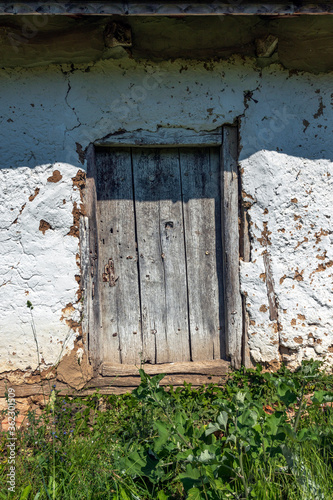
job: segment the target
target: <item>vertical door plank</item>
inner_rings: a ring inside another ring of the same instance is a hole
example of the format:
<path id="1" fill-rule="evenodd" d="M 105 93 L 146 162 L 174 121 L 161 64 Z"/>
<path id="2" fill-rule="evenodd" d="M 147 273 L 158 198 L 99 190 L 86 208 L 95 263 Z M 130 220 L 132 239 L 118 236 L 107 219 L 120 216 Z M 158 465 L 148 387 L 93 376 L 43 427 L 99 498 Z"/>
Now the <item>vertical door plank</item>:
<path id="1" fill-rule="evenodd" d="M 103 351 L 100 306 L 98 266 L 98 245 L 97 206 L 96 181 L 96 170 L 95 149 L 93 145 L 89 145 L 86 156 L 87 164 L 87 171 L 86 186 L 83 192 L 83 199 L 87 217 L 82 217 L 80 223 L 80 240 L 81 262 L 81 279 L 83 283 L 83 290 L 84 296 L 82 329 L 83 327 L 83 337 L 88 339 L 88 343 L 89 359 L 94 369 L 94 373 L 98 373 L 100 366 L 103 362 Z"/>
<path id="2" fill-rule="evenodd" d="M 193 361 L 218 359 L 224 357 L 223 304 L 222 248 L 221 219 L 220 174 L 220 157 L 218 148 L 182 148 L 180 152 L 181 173 L 183 197 L 188 285 L 190 328 L 190 333 L 192 356 Z"/>
<path id="3" fill-rule="evenodd" d="M 226 330 L 226 338 L 227 354 L 231 359 L 231 363 L 234 368 L 240 368 L 242 360 L 242 301 L 240 292 L 239 275 L 239 225 L 238 202 L 238 173 L 237 128 L 230 126 L 223 126 L 223 133 L 222 157 L 223 173 L 223 180 L 222 184 L 223 198 L 223 233 L 224 255 Z"/>
<path id="4" fill-rule="evenodd" d="M 141 322 L 137 255 L 135 231 L 135 221 L 133 195 L 133 182 L 130 149 L 123 148 L 101 151 L 96 155 L 97 169 L 97 217 L 99 233 L 99 274 L 101 301 L 101 309 L 103 332 L 104 360 L 111 363 L 139 363 L 142 351 Z"/>
<path id="5" fill-rule="evenodd" d="M 134 191 L 139 259 L 142 317 L 143 347 L 144 358 L 152 363 L 190 361 L 186 274 L 179 163 L 178 149 L 159 149 L 132 149 L 133 161 Z"/>

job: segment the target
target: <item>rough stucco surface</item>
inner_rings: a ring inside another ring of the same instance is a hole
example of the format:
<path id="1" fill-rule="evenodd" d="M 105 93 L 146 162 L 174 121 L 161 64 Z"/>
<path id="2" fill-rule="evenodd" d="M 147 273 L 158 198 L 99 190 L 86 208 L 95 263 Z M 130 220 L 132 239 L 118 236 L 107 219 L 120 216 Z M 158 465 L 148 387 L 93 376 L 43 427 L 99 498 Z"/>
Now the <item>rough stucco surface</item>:
<path id="1" fill-rule="evenodd" d="M 251 261 L 241 263 L 241 284 L 250 318 L 249 342 L 253 360 L 278 364 L 282 359 L 294 363 L 305 357 L 319 357 L 332 363 L 333 336 L 332 289 L 332 130 L 331 75 L 290 74 L 275 65 L 262 71 L 255 69 L 250 61 L 235 59 L 222 63 L 208 63 L 181 61 L 156 65 L 146 62 L 137 63 L 124 58 L 113 62 L 103 62 L 85 67 L 53 67 L 41 69 L 1 71 L 0 117 L 1 201 L 0 250 L 2 256 L 0 291 L 1 371 L 36 368 L 37 358 L 30 313 L 25 302 L 31 300 L 43 367 L 55 363 L 64 352 L 72 348 L 77 333 L 66 319 L 78 322 L 79 313 L 77 273 L 78 238 L 68 234 L 73 223 L 74 202 L 79 205 L 80 195 L 72 180 L 79 168 L 85 169 L 84 150 L 89 144 L 119 130 L 155 130 L 160 126 L 210 130 L 240 118 L 240 163 L 244 200 L 250 222 Z M 57 182 L 47 181 L 56 169 L 63 177 Z M 51 227 L 41 231 L 40 220 L 46 221 Z M 274 286 L 269 303 L 267 281 Z M 37 197 L 29 201 L 38 188 Z"/>
<path id="2" fill-rule="evenodd" d="M 285 362 L 294 364 L 304 358 L 316 358 L 321 357 L 332 361 L 333 353 L 332 320 L 333 295 L 332 291 L 333 261 L 332 205 L 333 171 L 332 163 L 327 160 L 309 160 L 269 151 L 260 151 L 242 162 L 247 198 L 252 205 L 249 211 L 252 239 L 252 258 L 250 263 L 241 263 L 242 290 L 247 296 L 246 300 L 250 318 L 249 339 L 252 355 L 256 361 L 278 362 L 280 353 Z M 277 319 L 271 322 L 267 288 L 267 274 L 271 271 L 273 277 L 277 311 Z M 264 252 L 268 255 L 271 262 L 270 270 L 264 263 Z"/>
<path id="3" fill-rule="evenodd" d="M 76 261 L 79 250 L 78 239 L 68 234 L 73 224 L 73 203 L 80 203 L 80 195 L 78 190 L 74 190 L 72 178 L 78 170 L 70 164 L 59 164 L 38 166 L 33 169 L 21 167 L 12 170 L 4 169 L 0 171 L 1 197 L 0 214 L 0 244 L 1 248 L 0 275 L 1 314 L 0 319 L 1 342 L 0 347 L 1 370 L 37 368 L 37 340 L 42 365 L 56 363 L 68 348 L 72 348 L 74 332 L 66 321 L 70 319 L 79 321 L 80 315 L 76 293 L 79 287 L 74 275 L 80 274 Z M 26 305 L 29 300 L 35 309 L 31 310 Z M 34 335 L 32 318 L 36 329 L 36 339 Z"/>

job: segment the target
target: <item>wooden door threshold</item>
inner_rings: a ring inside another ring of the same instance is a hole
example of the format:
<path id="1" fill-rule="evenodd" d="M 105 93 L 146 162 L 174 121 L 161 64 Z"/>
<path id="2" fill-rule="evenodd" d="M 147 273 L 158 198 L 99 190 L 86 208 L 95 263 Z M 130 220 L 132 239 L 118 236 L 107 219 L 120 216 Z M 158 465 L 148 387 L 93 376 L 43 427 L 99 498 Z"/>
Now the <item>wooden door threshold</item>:
<path id="1" fill-rule="evenodd" d="M 185 382 L 197 387 L 203 384 L 208 384 L 212 383 L 221 384 L 223 383 L 230 369 L 230 362 L 223 360 L 215 360 L 211 361 L 185 362 L 180 362 L 160 364 L 144 364 L 141 366 L 150 377 L 159 374 L 165 374 L 165 377 L 161 380 L 160 385 L 165 386 L 169 385 L 178 386 L 182 386 Z M 132 390 L 140 384 L 139 365 L 117 365 L 104 363 L 100 369 L 101 379 L 110 382 L 110 387 L 122 389 Z"/>
<path id="2" fill-rule="evenodd" d="M 140 367 L 143 368 L 146 373 L 151 376 L 164 373 L 166 374 L 191 375 L 206 375 L 223 376 L 228 373 L 230 362 L 223 360 L 212 360 L 210 361 L 182 362 L 155 364 L 150 364 L 150 363 L 139 365 L 116 364 L 106 363 L 103 364 L 100 372 L 102 376 L 139 376 L 139 371 Z"/>
<path id="3" fill-rule="evenodd" d="M 33 383 L 25 383 L 14 385 L 5 380 L 0 380 L 0 394 L 5 394 L 9 385 L 15 390 L 16 397 L 21 398 L 25 398 L 33 396 L 49 396 L 55 386 L 58 395 L 82 396 L 93 395 L 98 388 L 100 394 L 123 394 L 131 391 L 140 385 L 139 365 L 121 365 L 103 364 L 101 368 L 100 374 L 88 381 L 82 388 L 76 389 L 65 383 L 54 378 Z M 171 385 L 175 387 L 183 386 L 184 382 L 191 383 L 193 387 L 198 387 L 204 384 L 214 383 L 219 385 L 223 385 L 229 372 L 230 366 L 230 362 L 222 360 L 216 360 L 212 361 L 207 361 L 176 363 L 157 364 L 157 365 L 146 364 L 142 366 L 147 374 L 151 376 L 158 374 L 165 373 L 166 375 L 160 382 L 161 387 Z"/>

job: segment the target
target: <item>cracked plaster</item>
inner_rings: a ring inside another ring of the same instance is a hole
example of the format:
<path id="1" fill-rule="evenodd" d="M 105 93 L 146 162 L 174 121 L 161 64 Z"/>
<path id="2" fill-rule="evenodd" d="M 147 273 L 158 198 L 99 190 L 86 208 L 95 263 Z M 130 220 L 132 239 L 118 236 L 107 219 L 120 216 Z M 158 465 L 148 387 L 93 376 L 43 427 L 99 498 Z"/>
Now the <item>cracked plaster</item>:
<path id="1" fill-rule="evenodd" d="M 35 369 L 37 361 L 30 314 L 25 301 L 31 300 L 41 354 L 45 366 L 55 363 L 67 350 L 73 349 L 75 333 L 64 320 L 62 310 L 69 304 L 75 304 L 65 319 L 79 320 L 77 268 L 78 239 L 68 235 L 73 219 L 74 202 L 80 204 L 80 193 L 73 188 L 72 180 L 79 168 L 84 169 L 84 151 L 89 144 L 119 130 L 133 131 L 139 129 L 154 131 L 158 127 L 182 127 L 197 130 L 211 130 L 223 124 L 240 121 L 240 166 L 242 174 L 242 188 L 250 222 L 251 261 L 241 263 L 241 287 L 246 299 L 250 319 L 249 342 L 252 359 L 277 365 L 282 359 L 294 366 L 304 357 L 317 357 L 333 364 L 332 268 L 329 263 L 332 259 L 332 121 L 331 74 L 292 74 L 278 66 L 256 69 L 250 60 L 235 58 L 225 62 L 207 64 L 193 61 L 178 61 L 155 64 L 143 61 L 135 62 L 125 58 L 117 61 L 104 61 L 83 67 L 51 66 L 47 68 L 0 71 L 2 90 L 0 98 L 1 218 L 0 245 L 3 258 L 0 265 L 0 292 L 1 370 Z M 271 321 L 265 278 L 264 252 L 269 253 L 278 319 Z M 63 178 L 57 184 L 46 181 L 57 168 Z M 42 219 L 52 226 L 43 234 L 38 228 Z M 34 200 L 28 201 L 36 189 L 40 190 Z"/>

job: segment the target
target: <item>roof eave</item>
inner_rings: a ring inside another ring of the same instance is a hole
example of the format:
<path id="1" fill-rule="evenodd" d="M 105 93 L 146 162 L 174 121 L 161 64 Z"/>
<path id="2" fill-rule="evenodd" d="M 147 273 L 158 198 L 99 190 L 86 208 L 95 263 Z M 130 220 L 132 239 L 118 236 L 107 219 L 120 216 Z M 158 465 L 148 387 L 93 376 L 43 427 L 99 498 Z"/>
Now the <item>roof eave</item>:
<path id="1" fill-rule="evenodd" d="M 42 1 L 5 2 L 0 0 L 0 15 L 82 15 L 86 16 L 95 15 L 148 16 L 177 16 L 210 15 L 216 16 L 223 15 L 261 15 L 276 16 L 321 15 L 333 14 L 333 1 L 319 2 L 297 1 L 299 2 L 275 1 L 260 2 L 239 0 L 205 2 L 201 1 L 185 2 L 171 2 L 167 0 L 153 1 L 116 2 L 110 1 L 83 1 L 77 0 L 72 2 L 56 0 L 46 2 Z"/>

